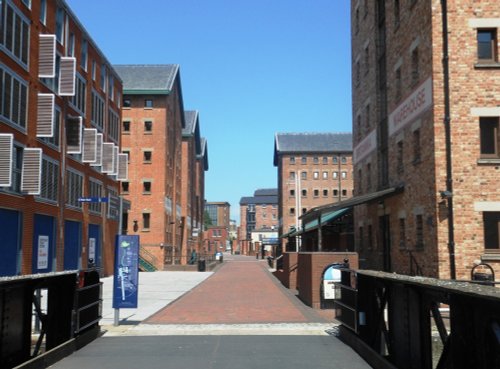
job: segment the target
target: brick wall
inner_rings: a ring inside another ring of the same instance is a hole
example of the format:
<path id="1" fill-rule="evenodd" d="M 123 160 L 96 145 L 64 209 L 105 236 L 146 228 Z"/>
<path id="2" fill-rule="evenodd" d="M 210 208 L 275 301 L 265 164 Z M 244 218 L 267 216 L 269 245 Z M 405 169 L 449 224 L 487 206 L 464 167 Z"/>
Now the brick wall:
<path id="1" fill-rule="evenodd" d="M 298 254 L 297 284 L 298 296 L 305 304 L 314 308 L 320 308 L 321 301 L 320 297 L 322 278 L 322 274 L 326 266 L 332 263 L 342 263 L 347 258 L 352 269 L 358 269 L 359 266 L 357 253 L 342 253 L 320 252 L 302 252 Z"/>

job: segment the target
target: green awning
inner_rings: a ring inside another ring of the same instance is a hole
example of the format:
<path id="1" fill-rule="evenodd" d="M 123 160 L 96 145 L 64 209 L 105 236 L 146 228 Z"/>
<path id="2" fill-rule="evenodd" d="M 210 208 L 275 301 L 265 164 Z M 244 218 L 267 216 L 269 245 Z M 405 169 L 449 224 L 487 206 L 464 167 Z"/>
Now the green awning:
<path id="1" fill-rule="evenodd" d="M 338 210 L 326 213 L 321 217 L 321 225 L 323 225 L 330 221 L 334 220 L 342 216 L 346 213 L 352 208 L 348 207 L 347 208 L 343 208 Z"/>
<path id="2" fill-rule="evenodd" d="M 282 235 L 281 238 L 287 238 L 296 236 L 298 233 L 296 229 L 294 228 L 293 227 L 290 231 Z"/>
<path id="3" fill-rule="evenodd" d="M 318 224 L 319 224 L 318 219 L 315 219 L 305 224 L 304 229 L 304 231 L 308 231 L 312 229 L 317 228 Z"/>

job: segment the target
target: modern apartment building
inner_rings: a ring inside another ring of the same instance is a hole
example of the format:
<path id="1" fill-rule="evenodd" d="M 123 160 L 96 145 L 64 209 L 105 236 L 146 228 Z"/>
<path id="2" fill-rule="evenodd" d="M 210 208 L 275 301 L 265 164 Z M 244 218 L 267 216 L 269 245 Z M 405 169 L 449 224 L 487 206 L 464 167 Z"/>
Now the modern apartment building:
<path id="1" fill-rule="evenodd" d="M 474 1 L 359 0 L 351 2 L 354 169 L 355 196 L 361 199 L 354 210 L 356 249 L 360 255 L 360 267 L 443 278 L 470 279 L 472 268 L 480 262 L 491 264 L 498 276 L 500 272 L 500 189 L 498 185 L 500 157 L 500 65 L 498 57 L 498 32 L 500 25 L 500 8 L 497 0 Z"/>
<path id="2" fill-rule="evenodd" d="M 182 190 L 181 194 L 182 204 L 183 230 L 182 239 L 181 264 L 186 263 L 192 251 L 200 252 L 202 245 L 202 234 L 201 230 L 203 223 L 204 197 L 204 172 L 207 168 L 201 163 L 197 163 L 201 160 L 204 151 L 202 145 L 203 141 L 200 135 L 199 112 L 195 111 L 185 111 L 185 118 L 186 125 L 183 130 L 182 139 Z M 203 174 L 203 181 L 197 181 L 200 174 Z M 203 173 L 197 173 L 201 170 Z"/>
<path id="3" fill-rule="evenodd" d="M 123 151 L 129 154 L 129 182 L 122 182 L 122 195 L 132 203 L 125 223 L 128 234 L 140 234 L 141 244 L 141 256 L 159 269 L 163 269 L 165 265 L 180 264 L 182 254 L 182 238 L 186 224 L 183 220 L 181 191 L 182 187 L 182 131 L 186 128 L 182 95 L 179 66 L 174 64 L 166 65 L 116 65 L 115 68 L 123 81 L 123 106 L 122 135 Z"/>
<path id="4" fill-rule="evenodd" d="M 51 272 L 99 267 L 106 276 L 113 272 L 114 240 L 119 231 L 119 179 L 126 179 L 126 155 L 119 154 L 122 87 L 121 81 L 111 65 L 66 3 L 61 0 L 32 1 L 11 0 L 0 2 L 0 210 L 2 256 L 0 263 L 0 276 Z"/>
<path id="5" fill-rule="evenodd" d="M 230 219 L 230 204 L 227 202 L 205 202 L 205 211 L 210 218 L 211 226 L 217 226 L 224 227 L 229 229 Z"/>
<path id="6" fill-rule="evenodd" d="M 294 229 L 299 230 L 301 222 L 299 217 L 311 209 L 323 205 L 346 200 L 351 197 L 353 192 L 352 139 L 351 133 L 277 133 L 275 137 L 274 152 L 274 165 L 278 170 L 278 219 L 279 235 L 282 236 Z M 295 251 L 299 244 L 293 246 L 293 250 L 286 250 L 284 238 L 283 243 L 283 251 Z"/>

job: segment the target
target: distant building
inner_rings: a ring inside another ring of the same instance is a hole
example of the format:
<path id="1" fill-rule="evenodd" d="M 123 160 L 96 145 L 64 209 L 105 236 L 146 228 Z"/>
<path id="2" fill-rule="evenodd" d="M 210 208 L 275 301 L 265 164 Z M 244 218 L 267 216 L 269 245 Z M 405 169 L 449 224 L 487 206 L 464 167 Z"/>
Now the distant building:
<path id="1" fill-rule="evenodd" d="M 277 189 L 259 189 L 255 191 L 253 196 L 249 197 L 242 197 L 240 200 L 240 232 L 242 232 L 239 236 L 239 240 L 251 240 L 251 234 L 253 231 L 268 230 L 278 230 L 278 193 Z"/>
<path id="2" fill-rule="evenodd" d="M 300 230 L 301 224 L 300 216 L 315 207 L 335 202 L 343 201 L 351 197 L 353 192 L 352 149 L 352 133 L 277 133 L 275 137 L 274 152 L 274 164 L 278 171 L 278 224 L 280 237 L 294 230 Z M 286 247 L 286 238 L 282 241 L 283 251 L 295 251 L 300 249 L 300 239 Z"/>
<path id="3" fill-rule="evenodd" d="M 356 248 L 360 255 L 360 267 L 441 278 L 469 279 L 477 262 L 487 262 L 500 276 L 500 194 L 499 187 L 500 143 L 500 62 L 498 53 L 500 20 L 499 0 L 467 1 L 351 1 L 353 125 L 355 193 L 357 199 L 354 213 Z"/>
<path id="4" fill-rule="evenodd" d="M 210 218 L 211 226 L 216 227 L 214 226 L 224 227 L 229 229 L 230 221 L 230 204 L 227 202 L 205 202 L 205 211 Z"/>
<path id="5" fill-rule="evenodd" d="M 186 128 L 179 69 L 179 65 L 114 65 L 124 84 L 122 133 L 123 151 L 129 153 L 129 182 L 122 182 L 122 195 L 132 203 L 124 226 L 129 234 L 138 234 L 141 238 L 142 256 L 159 269 L 163 269 L 165 265 L 181 263 L 181 258 L 186 256 L 186 252 L 182 250 L 182 238 L 186 225 L 183 221 L 181 190 L 182 176 L 182 131 Z"/>
<path id="6" fill-rule="evenodd" d="M 200 135 L 199 115 L 197 111 L 185 111 L 185 118 L 186 125 L 183 131 L 182 138 L 183 142 L 182 147 L 182 189 L 181 193 L 183 228 L 181 254 L 185 257 L 181 258 L 181 263 L 187 262 L 186 256 L 190 256 L 193 251 L 199 252 L 202 248 L 202 239 L 203 233 L 201 230 L 203 223 L 204 191 L 204 171 L 206 170 L 203 157 L 204 153 L 203 141 Z M 199 175 L 203 175 L 203 181 L 198 180 Z"/>
<path id="7" fill-rule="evenodd" d="M 42 273 L 99 267 L 105 276 L 113 273 L 115 236 L 119 233 L 120 205 L 118 180 L 126 178 L 126 155 L 120 155 L 120 132 L 122 89 L 121 80 L 102 52 L 65 1 L 48 0 L 44 1 L 0 1 L 0 215 L 2 256 L 0 260 L 0 276 Z"/>

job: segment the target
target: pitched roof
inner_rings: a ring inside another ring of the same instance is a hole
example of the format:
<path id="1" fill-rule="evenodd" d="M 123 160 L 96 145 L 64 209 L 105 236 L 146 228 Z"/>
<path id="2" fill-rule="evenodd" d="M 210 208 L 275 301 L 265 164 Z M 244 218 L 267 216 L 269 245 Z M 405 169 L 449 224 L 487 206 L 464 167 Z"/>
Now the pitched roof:
<path id="1" fill-rule="evenodd" d="M 164 65 L 113 65 L 114 68 L 121 78 L 123 82 L 123 90 L 124 94 L 168 94 L 172 91 L 176 77 L 178 76 L 179 68 L 179 64 L 166 64 Z"/>
<path id="2" fill-rule="evenodd" d="M 258 189 L 254 192 L 254 196 L 277 196 L 278 194 L 278 190 L 277 188 L 274 188 L 270 189 Z"/>
<path id="3" fill-rule="evenodd" d="M 204 169 L 206 172 L 209 168 L 208 159 L 208 145 L 207 140 L 203 137 L 201 137 L 200 140 L 201 151 L 199 155 L 197 155 L 197 159 L 203 161 Z"/>
<path id="4" fill-rule="evenodd" d="M 353 151 L 352 146 L 352 133 L 348 132 L 340 133 L 332 133 L 275 133 L 274 163 L 275 167 L 278 163 L 278 157 L 280 154 L 291 153 L 326 153 L 348 153 Z"/>
<path id="5" fill-rule="evenodd" d="M 194 135 L 195 133 L 196 126 L 197 122 L 197 118 L 198 112 L 196 111 L 185 111 L 185 121 L 186 125 L 182 133 L 184 135 Z"/>

